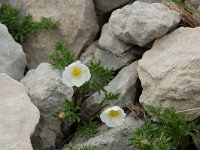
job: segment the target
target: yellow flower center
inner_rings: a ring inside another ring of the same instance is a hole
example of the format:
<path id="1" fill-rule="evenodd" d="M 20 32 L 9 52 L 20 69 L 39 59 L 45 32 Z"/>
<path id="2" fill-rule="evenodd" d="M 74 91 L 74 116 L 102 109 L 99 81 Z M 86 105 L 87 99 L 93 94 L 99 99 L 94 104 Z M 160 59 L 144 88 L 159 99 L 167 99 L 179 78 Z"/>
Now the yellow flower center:
<path id="1" fill-rule="evenodd" d="M 120 111 L 118 110 L 113 110 L 109 111 L 108 115 L 111 117 L 118 117 L 120 115 Z"/>
<path id="2" fill-rule="evenodd" d="M 80 67 L 75 67 L 71 70 L 73 71 L 71 72 L 73 77 L 80 77 L 82 73 L 82 71 Z"/>

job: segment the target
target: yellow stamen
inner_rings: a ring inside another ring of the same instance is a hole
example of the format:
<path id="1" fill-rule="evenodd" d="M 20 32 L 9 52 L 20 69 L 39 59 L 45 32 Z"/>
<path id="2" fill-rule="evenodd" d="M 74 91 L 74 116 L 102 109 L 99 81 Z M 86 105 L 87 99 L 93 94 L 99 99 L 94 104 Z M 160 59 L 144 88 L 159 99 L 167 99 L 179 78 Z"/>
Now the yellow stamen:
<path id="1" fill-rule="evenodd" d="M 81 68 L 77 67 L 75 67 L 71 70 L 73 71 L 71 72 L 73 77 L 80 77 L 82 73 L 82 72 Z"/>
<path id="2" fill-rule="evenodd" d="M 112 110 L 110 111 L 109 111 L 108 115 L 111 117 L 118 117 L 120 114 L 119 110 Z"/>

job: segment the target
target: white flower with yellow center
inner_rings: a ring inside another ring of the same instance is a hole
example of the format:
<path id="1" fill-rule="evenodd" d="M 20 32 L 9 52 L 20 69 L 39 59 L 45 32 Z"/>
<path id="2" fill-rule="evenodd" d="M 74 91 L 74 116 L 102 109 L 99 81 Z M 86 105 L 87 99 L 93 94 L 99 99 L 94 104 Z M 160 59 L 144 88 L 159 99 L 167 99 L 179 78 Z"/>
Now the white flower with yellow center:
<path id="1" fill-rule="evenodd" d="M 62 76 L 62 82 L 69 87 L 73 87 L 74 86 L 79 87 L 81 86 L 91 78 L 91 75 L 88 67 L 83 64 L 79 61 L 79 60 L 75 62 L 66 67 L 65 68 L 65 69 Z"/>
<path id="2" fill-rule="evenodd" d="M 118 106 L 115 106 L 108 108 L 103 111 L 100 116 L 101 121 L 105 123 L 108 127 L 116 127 L 122 125 L 122 124 L 125 120 L 126 114 L 125 114 L 123 109 L 122 109 Z"/>

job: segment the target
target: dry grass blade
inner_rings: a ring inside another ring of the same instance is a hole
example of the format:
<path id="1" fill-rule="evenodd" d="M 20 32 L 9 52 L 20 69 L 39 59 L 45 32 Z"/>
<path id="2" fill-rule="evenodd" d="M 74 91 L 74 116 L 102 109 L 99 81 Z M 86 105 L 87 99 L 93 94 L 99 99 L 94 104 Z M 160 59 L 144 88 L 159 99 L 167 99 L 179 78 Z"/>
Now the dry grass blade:
<path id="1" fill-rule="evenodd" d="M 129 103 L 127 103 L 126 106 L 132 113 L 133 116 L 137 119 L 141 119 L 146 118 L 146 116 L 144 108 L 139 104 L 134 104 L 136 105 Z"/>
<path id="2" fill-rule="evenodd" d="M 182 8 L 174 3 L 172 2 L 165 2 L 164 4 L 170 9 L 175 11 L 179 13 L 181 17 L 181 19 L 180 26 L 189 27 L 194 27 L 192 28 L 199 26 L 200 26 L 200 15 L 199 15 L 196 13 L 190 11 L 183 8 Z"/>

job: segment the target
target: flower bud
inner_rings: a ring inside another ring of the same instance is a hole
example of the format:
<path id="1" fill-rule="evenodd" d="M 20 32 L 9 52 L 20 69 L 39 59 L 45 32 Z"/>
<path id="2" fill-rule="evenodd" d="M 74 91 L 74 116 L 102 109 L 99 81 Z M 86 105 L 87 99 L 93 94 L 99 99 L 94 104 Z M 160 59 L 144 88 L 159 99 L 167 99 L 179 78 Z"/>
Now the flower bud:
<path id="1" fill-rule="evenodd" d="M 64 121 L 66 118 L 66 116 L 64 112 L 62 112 L 58 115 L 58 119 L 61 121 Z"/>
<path id="2" fill-rule="evenodd" d="M 146 147 L 150 145 L 149 141 L 146 139 L 142 140 L 141 139 L 140 144 L 144 147 Z"/>

